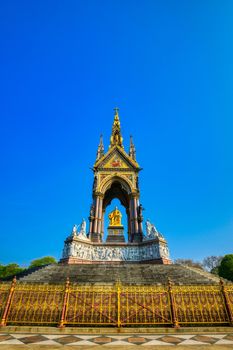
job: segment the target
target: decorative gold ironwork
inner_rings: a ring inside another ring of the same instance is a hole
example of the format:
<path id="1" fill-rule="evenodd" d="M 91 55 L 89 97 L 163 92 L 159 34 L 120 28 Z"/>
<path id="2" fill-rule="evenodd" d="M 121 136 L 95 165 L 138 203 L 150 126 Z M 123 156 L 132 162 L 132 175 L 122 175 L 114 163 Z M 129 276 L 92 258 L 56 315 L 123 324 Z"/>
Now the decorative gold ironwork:
<path id="1" fill-rule="evenodd" d="M 172 324 L 169 296 L 168 295 L 168 288 L 163 286 L 122 286 L 120 296 L 121 306 L 120 304 L 121 320 L 121 326 L 134 325 L 151 325 L 155 324 L 160 325 L 167 325 Z"/>
<path id="2" fill-rule="evenodd" d="M 1 324 L 4 325 L 5 319 L 4 314 L 6 310 L 6 307 L 7 301 L 9 298 L 9 293 L 11 288 L 11 284 L 10 286 L 9 283 L 0 284 L 0 316 Z"/>
<path id="3" fill-rule="evenodd" d="M 61 319 L 60 321 L 59 328 L 63 328 L 64 327 L 64 323 L 67 309 L 68 304 L 68 300 L 70 289 L 69 290 L 70 284 L 69 279 L 68 277 L 66 282 L 65 289 L 63 304 L 61 315 Z"/>
<path id="4" fill-rule="evenodd" d="M 7 322 L 11 324 L 57 324 L 60 322 L 64 290 L 64 285 L 29 284 L 18 284 L 15 289 L 7 319 Z"/>
<path id="5" fill-rule="evenodd" d="M 65 319 L 64 323 L 72 325 L 117 325 L 117 295 L 115 286 L 85 286 L 73 285 L 70 289 L 68 301 L 68 305 Z"/>
<path id="6" fill-rule="evenodd" d="M 3 315 L 2 316 L 0 325 L 3 326 L 7 325 L 6 324 L 6 320 L 9 312 L 12 299 L 15 288 L 16 282 L 16 277 L 14 277 L 10 286 L 8 295 L 6 299 Z"/>
<path id="7" fill-rule="evenodd" d="M 220 279 L 220 286 L 224 300 L 225 305 L 229 320 L 231 325 L 233 326 L 233 286 L 225 285 L 222 279 Z"/>
<path id="8" fill-rule="evenodd" d="M 221 290 L 219 286 L 211 286 L 202 285 L 198 286 L 173 286 L 173 292 L 175 307 L 179 324 L 221 324 L 228 323 L 229 321 L 226 308 Z"/>
<path id="9" fill-rule="evenodd" d="M 231 307 L 232 314 L 233 312 L 233 285 L 225 285 L 224 287 L 225 291 L 228 295 L 228 299 L 230 309 Z"/>
<path id="10" fill-rule="evenodd" d="M 171 307 L 171 311 L 173 326 L 174 328 L 178 328 L 179 326 L 178 320 L 177 317 L 177 311 L 175 305 L 174 294 L 173 296 L 172 282 L 170 278 L 168 278 L 168 285 L 169 299 Z"/>
<path id="11" fill-rule="evenodd" d="M 154 325 L 169 326 L 211 324 L 232 324 L 233 306 L 233 285 L 212 285 L 180 286 L 172 285 L 170 281 L 167 286 L 135 286 L 123 285 L 118 282 L 116 285 L 103 285 L 99 286 L 71 285 L 67 279 L 66 285 L 26 284 L 18 283 L 14 280 L 11 284 L 0 284 L 0 307 L 1 325 L 10 324 L 36 324 L 40 325 L 53 324 L 62 327 L 66 325 L 107 326 L 115 326 L 119 327 L 139 325 Z"/>

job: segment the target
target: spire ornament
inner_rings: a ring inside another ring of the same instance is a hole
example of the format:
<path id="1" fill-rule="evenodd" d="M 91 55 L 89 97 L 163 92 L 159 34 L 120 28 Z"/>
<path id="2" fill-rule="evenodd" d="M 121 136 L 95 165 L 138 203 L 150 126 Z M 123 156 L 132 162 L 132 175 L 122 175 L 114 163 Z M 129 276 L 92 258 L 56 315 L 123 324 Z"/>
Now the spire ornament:
<path id="1" fill-rule="evenodd" d="M 135 146 L 133 142 L 133 138 L 134 137 L 130 136 L 130 142 L 129 155 L 132 159 L 136 161 L 136 151 Z"/>
<path id="2" fill-rule="evenodd" d="M 110 140 L 110 148 L 111 148 L 116 145 L 121 146 L 119 147 L 124 148 L 123 145 L 123 139 L 121 135 L 121 131 L 119 115 L 118 112 L 119 112 L 119 108 L 115 107 L 117 108 L 114 108 L 115 112 L 113 125 L 112 128 L 112 132 Z"/>
<path id="3" fill-rule="evenodd" d="M 100 138 L 100 140 L 99 145 L 97 151 L 96 161 L 98 161 L 104 154 L 104 149 L 103 140 L 103 136 L 101 133 Z"/>

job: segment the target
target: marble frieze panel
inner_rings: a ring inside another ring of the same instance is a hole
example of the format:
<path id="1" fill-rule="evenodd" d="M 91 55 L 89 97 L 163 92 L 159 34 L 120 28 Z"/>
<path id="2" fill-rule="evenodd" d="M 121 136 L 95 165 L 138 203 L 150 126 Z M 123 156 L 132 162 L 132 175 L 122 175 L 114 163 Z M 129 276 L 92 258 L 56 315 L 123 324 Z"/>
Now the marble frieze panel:
<path id="1" fill-rule="evenodd" d="M 169 253 L 167 245 L 165 240 L 156 240 L 152 242 L 147 242 L 143 244 L 135 245 L 130 244 L 122 246 L 118 245 L 113 246 L 104 244 L 100 245 L 94 245 L 86 241 L 84 243 L 80 240 L 67 240 L 64 247 L 63 252 L 63 259 L 72 258 L 88 261 L 135 261 L 135 262 L 152 260 L 159 259 L 169 259 Z"/>

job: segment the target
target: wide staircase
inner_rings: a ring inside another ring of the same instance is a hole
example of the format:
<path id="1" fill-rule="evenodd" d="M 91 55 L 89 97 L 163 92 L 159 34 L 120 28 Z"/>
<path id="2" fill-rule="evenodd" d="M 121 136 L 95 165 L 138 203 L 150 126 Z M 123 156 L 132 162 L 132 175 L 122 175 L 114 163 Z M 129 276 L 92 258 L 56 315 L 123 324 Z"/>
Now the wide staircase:
<path id="1" fill-rule="evenodd" d="M 75 264 L 71 265 L 53 264 L 45 267 L 26 276 L 17 278 L 19 282 L 46 283 L 65 283 L 68 276 L 72 283 L 85 284 L 113 284 L 119 281 L 124 284 L 139 285 L 166 284 L 169 277 L 173 283 L 181 285 L 214 284 L 218 284 L 219 280 L 217 277 L 209 273 L 203 273 L 203 271 L 196 268 L 191 269 L 185 266 L 176 264 L 170 265 L 135 264 L 114 264 L 109 265 L 103 264 Z"/>

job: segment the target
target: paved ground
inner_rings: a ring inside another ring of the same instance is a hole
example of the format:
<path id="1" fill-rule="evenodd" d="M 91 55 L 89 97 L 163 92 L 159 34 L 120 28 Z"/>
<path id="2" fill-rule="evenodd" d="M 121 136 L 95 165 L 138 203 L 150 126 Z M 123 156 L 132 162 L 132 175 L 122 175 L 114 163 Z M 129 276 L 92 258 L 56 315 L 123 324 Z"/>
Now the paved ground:
<path id="1" fill-rule="evenodd" d="M 149 333 L 143 334 L 124 334 L 119 335 L 115 334 L 97 334 L 99 335 L 91 334 L 50 334 L 14 333 L 0 333 L 0 349 L 14 350 L 15 349 L 70 349 L 92 349 L 96 347 L 106 349 L 123 349 L 127 348 L 132 349 L 142 346 L 144 350 L 158 348 L 165 350 L 174 348 L 174 346 L 179 346 L 179 349 L 202 349 L 200 350 L 209 349 L 233 349 L 233 329 L 231 333 L 226 333 L 222 334 L 218 333 L 196 334 L 153 334 Z"/>
<path id="2" fill-rule="evenodd" d="M 134 350 L 141 346 L 143 350 L 161 349 L 164 350 L 170 350 L 177 346 L 179 350 L 222 350 L 233 349 L 233 327 L 207 327 L 181 327 L 177 329 L 171 328 L 155 328 L 151 327 L 147 328 L 140 327 L 128 328 L 80 327 L 81 328 L 69 327 L 61 328 L 45 326 L 8 326 L 0 328 L 0 350 L 53 350 L 57 349 L 62 350 L 100 349 L 117 350 Z"/>

